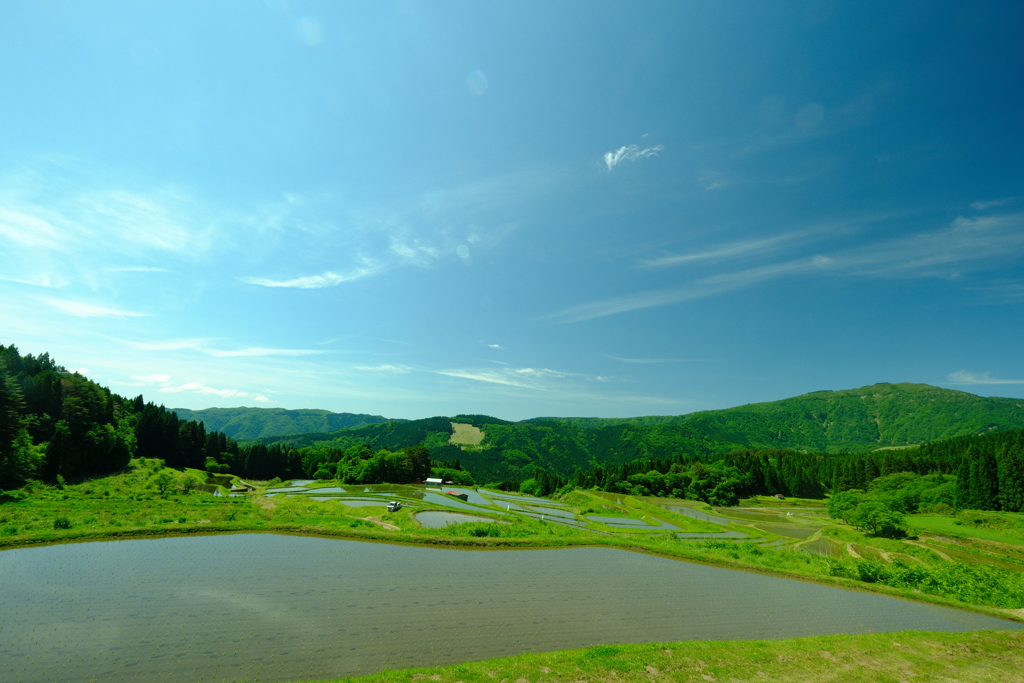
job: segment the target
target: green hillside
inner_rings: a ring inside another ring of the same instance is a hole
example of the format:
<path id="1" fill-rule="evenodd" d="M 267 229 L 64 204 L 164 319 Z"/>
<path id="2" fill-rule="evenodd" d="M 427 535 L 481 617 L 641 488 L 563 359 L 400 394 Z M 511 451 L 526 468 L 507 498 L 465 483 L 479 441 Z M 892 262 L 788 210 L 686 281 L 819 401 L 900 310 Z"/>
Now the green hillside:
<path id="1" fill-rule="evenodd" d="M 1024 399 L 982 397 L 964 392 L 911 383 L 890 384 L 885 383 L 844 391 L 821 391 L 782 400 L 677 416 L 655 416 L 619 419 L 585 418 L 537 418 L 531 421 L 568 423 L 587 429 L 599 429 L 614 426 L 690 425 L 716 442 L 750 447 L 781 448 L 827 452 L 863 451 L 882 447 L 903 446 L 962 435 L 1024 427 Z"/>
<path id="2" fill-rule="evenodd" d="M 603 464 L 617 464 L 641 458 L 665 459 L 684 454 L 700 457 L 745 448 L 773 448 L 832 453 L 869 451 L 884 447 L 904 446 L 969 434 L 1024 428 L 1024 400 L 981 397 L 963 392 L 916 384 L 880 384 L 846 391 L 823 391 L 778 401 L 672 417 L 647 417 L 620 419 L 580 418 L 538 418 L 517 423 L 479 415 L 432 418 L 401 423 L 392 422 L 336 431 L 328 435 L 315 433 L 265 439 L 265 443 L 279 443 L 295 447 L 316 445 L 341 449 L 364 442 L 375 449 L 427 445 L 434 460 L 457 460 L 480 481 L 522 480 L 538 467 L 564 475 Z M 452 422 L 471 424 L 483 430 L 485 439 L 479 447 L 462 448 L 448 444 Z"/>
<path id="3" fill-rule="evenodd" d="M 288 434 L 333 432 L 340 429 L 357 428 L 365 425 L 389 422 L 387 418 L 373 415 L 344 413 L 333 413 L 327 410 L 311 409 L 288 410 L 280 408 L 237 407 L 233 408 L 211 408 L 200 410 L 172 409 L 182 420 L 203 422 L 208 431 L 219 431 L 236 440 L 245 441 Z"/>

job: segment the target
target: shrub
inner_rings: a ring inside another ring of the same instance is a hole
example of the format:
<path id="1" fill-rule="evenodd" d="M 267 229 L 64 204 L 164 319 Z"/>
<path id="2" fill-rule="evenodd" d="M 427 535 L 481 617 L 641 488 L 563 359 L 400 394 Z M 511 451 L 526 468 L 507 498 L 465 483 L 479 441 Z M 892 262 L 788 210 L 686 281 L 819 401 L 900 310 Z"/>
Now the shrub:
<path id="1" fill-rule="evenodd" d="M 854 526 L 878 536 L 895 536 L 905 534 L 906 528 L 903 515 L 878 501 L 867 500 L 858 504 L 849 517 L 849 522 Z"/>
<path id="2" fill-rule="evenodd" d="M 71 529 L 72 527 L 70 520 L 66 517 L 62 516 L 54 519 L 53 526 L 54 530 L 60 530 Z"/>

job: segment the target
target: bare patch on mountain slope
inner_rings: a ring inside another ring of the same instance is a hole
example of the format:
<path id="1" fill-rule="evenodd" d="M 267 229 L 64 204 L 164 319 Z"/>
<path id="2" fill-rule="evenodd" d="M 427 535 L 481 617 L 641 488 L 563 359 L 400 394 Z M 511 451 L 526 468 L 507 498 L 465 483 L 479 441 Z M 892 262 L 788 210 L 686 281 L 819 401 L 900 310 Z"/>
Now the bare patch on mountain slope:
<path id="1" fill-rule="evenodd" d="M 479 446 L 482 442 L 484 438 L 484 432 L 477 427 L 470 424 L 451 422 L 453 432 L 449 440 L 450 444 L 462 446 Z"/>

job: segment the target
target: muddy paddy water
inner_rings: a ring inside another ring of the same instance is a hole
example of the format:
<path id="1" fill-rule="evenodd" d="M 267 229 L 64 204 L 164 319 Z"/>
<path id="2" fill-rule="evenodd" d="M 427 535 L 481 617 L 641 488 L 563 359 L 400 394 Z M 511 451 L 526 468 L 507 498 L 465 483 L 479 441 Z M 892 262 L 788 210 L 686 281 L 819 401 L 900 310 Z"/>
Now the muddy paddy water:
<path id="1" fill-rule="evenodd" d="M 975 614 L 880 596 L 603 548 L 508 551 L 464 551 L 267 534 L 242 534 L 60 545 L 0 551 L 0 658 L 5 682 L 117 680 L 178 681 L 279 681 L 367 674 L 389 668 L 433 665 L 539 651 L 613 643 L 697 639 L 774 638 L 819 634 L 921 629 L 947 631 L 1018 628 L 1018 624 Z"/>

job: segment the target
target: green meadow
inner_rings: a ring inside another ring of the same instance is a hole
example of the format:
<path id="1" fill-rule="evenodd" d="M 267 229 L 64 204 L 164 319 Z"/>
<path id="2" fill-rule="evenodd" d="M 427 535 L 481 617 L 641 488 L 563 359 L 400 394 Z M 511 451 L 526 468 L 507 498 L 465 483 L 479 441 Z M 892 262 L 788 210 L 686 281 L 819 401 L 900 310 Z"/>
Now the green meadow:
<path id="1" fill-rule="evenodd" d="M 788 681 L 804 683 L 864 681 L 938 681 L 979 682 L 1024 680 L 1024 633 L 991 631 L 955 634 L 911 631 L 883 634 L 828 636 L 766 641 L 690 641 L 636 645 L 599 646 L 586 649 L 530 654 L 450 666 L 391 671 L 371 676 L 343 679 L 347 683 L 543 683 L 559 681 L 586 681 L 612 683 L 667 681 L 703 683 L 707 681 Z"/>

